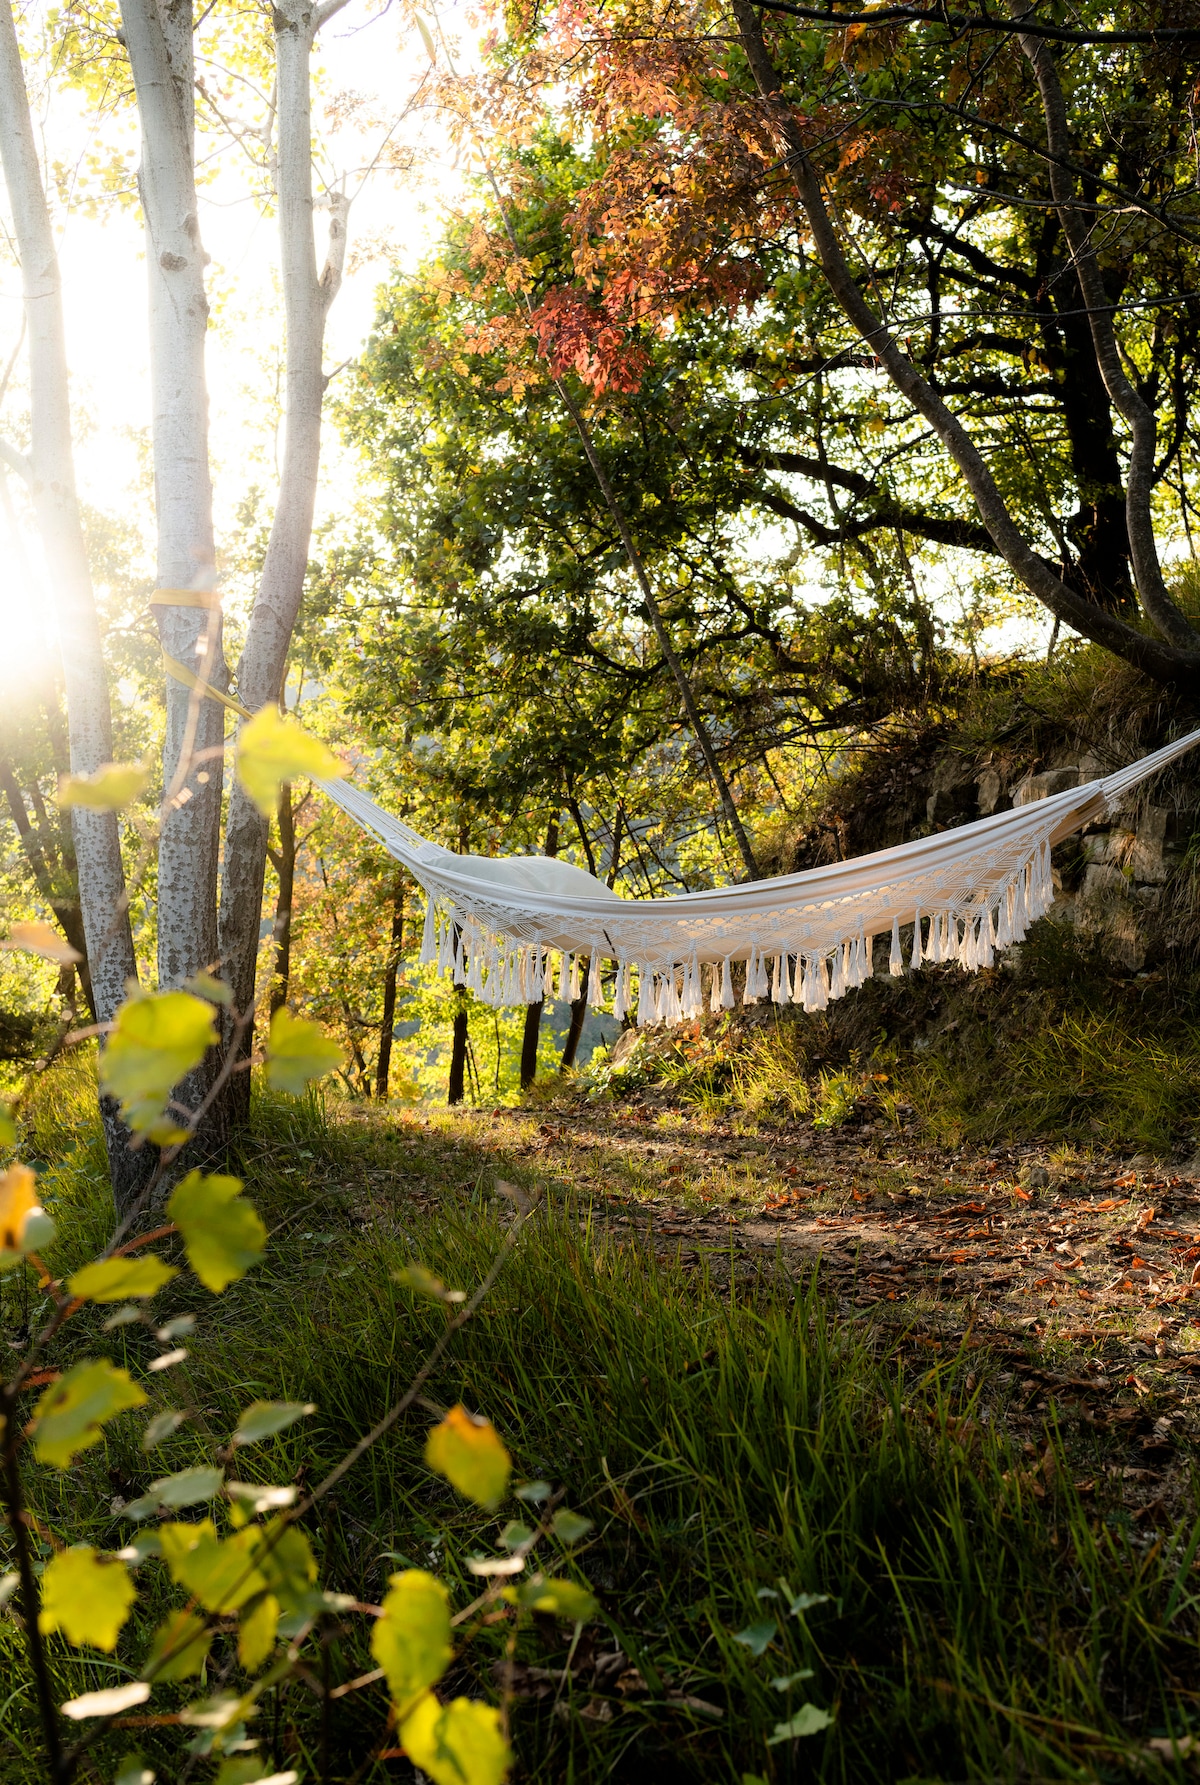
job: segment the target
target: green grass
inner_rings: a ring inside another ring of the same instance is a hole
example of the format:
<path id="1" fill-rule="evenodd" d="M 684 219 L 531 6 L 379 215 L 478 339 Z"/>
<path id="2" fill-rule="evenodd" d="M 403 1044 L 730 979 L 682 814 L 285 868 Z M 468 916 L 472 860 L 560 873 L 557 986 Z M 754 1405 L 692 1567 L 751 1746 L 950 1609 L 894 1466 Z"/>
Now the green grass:
<path id="1" fill-rule="evenodd" d="M 515 1707 L 520 1780 L 786 1781 L 1109 1779 L 1176 1776 L 1144 1743 L 1196 1721 L 1196 1507 L 1165 1540 L 1145 1536 L 1113 1500 L 1082 1500 L 1071 1480 L 1103 1459 L 1096 1439 L 1050 1424 L 1046 1438 L 1058 1471 L 1017 1453 L 1003 1434 L 1004 1388 L 985 1348 L 934 1355 L 916 1334 L 851 1318 L 778 1273 L 727 1290 L 586 1230 L 586 1206 L 557 1191 L 526 1228 L 493 1293 L 427 1393 L 444 1406 L 461 1399 L 495 1420 L 522 1476 L 548 1479 L 596 1526 L 577 1558 L 604 1611 L 575 1651 L 576 1676 Z M 243 1164 L 250 1192 L 273 1231 L 267 1263 L 216 1301 L 181 1277 L 157 1304 L 163 1317 L 191 1309 L 202 1316 L 186 1365 L 148 1380 L 164 1400 L 195 1407 L 199 1418 L 147 1459 L 130 1417 L 68 1477 L 30 1468 L 34 1505 L 61 1537 L 114 1547 L 124 1528 L 109 1509 L 157 1476 L 205 1459 L 253 1395 L 316 1401 L 318 1415 L 253 1454 L 266 1479 L 318 1478 L 402 1391 L 443 1317 L 396 1286 L 390 1273 L 411 1257 L 468 1290 L 482 1277 L 504 1236 L 484 1191 L 492 1164 L 480 1123 L 432 1126 L 261 1099 Z M 407 1418 L 358 1464 L 309 1527 L 327 1586 L 377 1601 L 398 1557 L 445 1574 L 462 1604 L 474 1591 L 466 1556 L 492 1547 L 515 1502 L 490 1519 L 467 1507 L 420 1461 L 429 1412 Z M 106 1221 L 101 1151 L 86 1118 L 86 1077 L 55 1074 L 39 1103 L 38 1151 L 51 1163 L 73 1144 L 53 1183 L 63 1270 L 100 1242 Z M 42 1778 L 18 1632 L 8 1616 L 0 1624 L 5 1781 Z M 339 1700 L 331 1732 L 334 1780 L 406 1778 L 403 1763 L 362 1767 L 383 1730 L 383 1700 L 371 1690 Z M 83 1660 L 52 1642 L 61 1695 L 113 1682 L 144 1653 L 151 1617 L 123 1636 L 117 1660 Z M 280 1707 L 278 1764 L 299 1764 L 315 1779 L 316 1701 L 296 1686 Z M 492 1695 L 504 1628 L 485 1629 L 456 1666 L 455 1688 Z M 547 1625 L 521 1637 L 520 1660 L 555 1671 L 567 1662 L 570 1631 Z M 772 1729 L 807 1700 L 833 1713 L 829 1732 L 770 1747 Z M 646 1685 L 635 1692 L 596 1686 L 591 1660 L 619 1645 Z M 103 1336 L 103 1349 L 141 1375 L 155 1344 L 137 1325 Z M 150 1729 L 141 1744 L 163 1780 L 184 1777 L 175 1740 Z M 370 1663 L 354 1625 L 330 1653 L 335 1675 L 348 1679 Z M 77 1319 L 64 1356 L 97 1344 L 99 1312 Z M 768 1619 L 779 1629 L 760 1659 L 735 1634 Z M 8 1278 L 3 1323 L 11 1337 L 25 1312 Z M 110 1780 L 123 1743 L 111 1737 L 96 1776 Z M 537 1186 L 538 1170 L 505 1159 L 504 1174 Z M 791 1617 L 783 1591 L 825 1599 Z M 812 1677 L 783 1692 L 770 1681 L 808 1668 Z M 261 1729 L 270 1750 L 275 1706 Z"/>
<path id="2" fill-rule="evenodd" d="M 1116 980 L 1068 928 L 1046 922 L 1035 927 L 1018 958 L 987 973 L 967 976 L 956 967 L 927 968 L 901 981 L 876 977 L 854 995 L 816 1015 L 760 1008 L 697 1031 L 658 1034 L 636 1054 L 626 1074 L 597 1070 L 584 1078 L 593 1094 L 617 1094 L 656 1083 L 703 1111 L 766 1120 L 807 1114 L 820 1126 L 836 1126 L 858 1106 L 870 1104 L 893 1120 L 910 1105 L 921 1136 L 952 1146 L 1046 1137 L 1055 1143 L 1165 1155 L 1200 1151 L 1200 977 L 1164 973 L 1143 981 Z"/>

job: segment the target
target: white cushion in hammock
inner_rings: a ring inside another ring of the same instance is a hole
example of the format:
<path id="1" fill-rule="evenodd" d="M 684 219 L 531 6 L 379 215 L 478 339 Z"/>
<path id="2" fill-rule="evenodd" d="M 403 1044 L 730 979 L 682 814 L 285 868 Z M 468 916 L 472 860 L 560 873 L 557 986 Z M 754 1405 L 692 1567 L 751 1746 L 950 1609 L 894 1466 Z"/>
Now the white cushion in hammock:
<path id="1" fill-rule="evenodd" d="M 456 873 L 467 875 L 480 881 L 544 895 L 613 900 L 620 903 L 619 896 L 596 877 L 566 862 L 543 856 L 489 858 L 477 855 L 455 855 L 447 851 L 445 865 Z"/>

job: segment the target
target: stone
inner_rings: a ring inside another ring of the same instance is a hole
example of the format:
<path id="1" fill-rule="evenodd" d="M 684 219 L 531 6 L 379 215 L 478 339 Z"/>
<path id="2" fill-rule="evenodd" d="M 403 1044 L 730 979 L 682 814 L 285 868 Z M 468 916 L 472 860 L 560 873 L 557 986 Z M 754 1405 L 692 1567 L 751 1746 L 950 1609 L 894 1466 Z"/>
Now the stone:
<path id="1" fill-rule="evenodd" d="M 1015 808 L 1079 786 L 1080 782 L 1080 770 L 1075 767 L 1065 767 L 1028 776 L 1012 790 L 1012 803 Z"/>
<path id="2" fill-rule="evenodd" d="M 1002 788 L 1002 782 L 999 773 L 993 768 L 987 768 L 977 776 L 976 781 L 978 792 L 978 810 L 981 817 L 990 816 L 996 811 Z"/>

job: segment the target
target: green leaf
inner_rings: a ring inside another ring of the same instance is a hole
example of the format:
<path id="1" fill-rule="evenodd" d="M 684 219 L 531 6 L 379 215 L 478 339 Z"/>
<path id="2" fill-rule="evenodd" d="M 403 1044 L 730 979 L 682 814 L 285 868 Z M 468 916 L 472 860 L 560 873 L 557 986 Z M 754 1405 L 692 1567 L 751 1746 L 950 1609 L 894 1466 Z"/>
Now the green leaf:
<path id="1" fill-rule="evenodd" d="M 146 1298 L 155 1294 L 179 1273 L 177 1269 L 152 1253 L 134 1257 L 120 1257 L 98 1260 L 84 1267 L 70 1278 L 67 1286 L 71 1296 L 103 1303 L 119 1301 L 132 1297 Z"/>
<path id="2" fill-rule="evenodd" d="M 155 1785 L 156 1773 L 144 1763 L 143 1757 L 139 1754 L 126 1755 L 120 1762 L 112 1785 Z"/>
<path id="3" fill-rule="evenodd" d="M 437 1785 L 501 1785 L 507 1776 L 512 1753 L 503 1735 L 500 1711 L 485 1704 L 460 1697 L 443 1707 L 432 1694 L 426 1694 L 400 1726 L 400 1737 L 408 1757 Z"/>
<path id="4" fill-rule="evenodd" d="M 145 1519 L 161 1509 L 175 1510 L 214 1499 L 221 1491 L 224 1477 L 222 1469 L 207 1466 L 196 1466 L 154 1482 L 146 1494 L 124 1508 L 124 1516 L 136 1520 Z"/>
<path id="5" fill-rule="evenodd" d="M 108 1717 L 115 1716 L 146 1702 L 150 1696 L 150 1687 L 144 1682 L 134 1681 L 119 1686 L 107 1688 L 84 1694 L 60 1705 L 62 1712 L 72 1720 L 79 1721 L 93 1717 Z"/>
<path id="6" fill-rule="evenodd" d="M 818 1733 L 828 1727 L 833 1721 L 831 1714 L 807 1702 L 791 1719 L 784 1723 L 777 1724 L 772 1735 L 767 1738 L 767 1745 L 773 1745 Z"/>
<path id="7" fill-rule="evenodd" d="M 223 1759 L 212 1785 L 297 1785 L 301 1775 L 294 1769 L 264 1775 L 264 1766 L 270 1765 L 261 1757 L 230 1756 Z"/>
<path id="8" fill-rule="evenodd" d="M 598 1609 L 598 1603 L 590 1591 L 570 1580 L 559 1578 L 546 1578 L 538 1575 L 522 1583 L 518 1588 L 505 1590 L 504 1597 L 517 1604 L 523 1609 L 551 1615 L 571 1623 L 582 1623 L 594 1616 Z"/>
<path id="9" fill-rule="evenodd" d="M 136 1598 L 136 1588 L 124 1564 L 84 1544 L 57 1552 L 46 1565 L 41 1584 L 41 1607 L 37 1623 L 43 1634 L 60 1630 L 73 1645 L 88 1644 L 112 1652 Z"/>
<path id="10" fill-rule="evenodd" d="M 370 1641 L 371 1653 L 384 1672 L 390 1696 L 401 1715 L 414 1698 L 439 1680 L 453 1657 L 449 1601 L 446 1586 L 425 1571 L 413 1569 L 392 1576 L 379 1618 L 375 1622 Z"/>
<path id="11" fill-rule="evenodd" d="M 157 1629 L 140 1671 L 156 1685 L 200 1675 L 211 1645 L 212 1633 L 204 1619 L 194 1612 L 181 1609 L 172 1612 Z"/>
<path id="12" fill-rule="evenodd" d="M 594 1522 L 589 1519 L 564 1508 L 555 1513 L 551 1523 L 551 1529 L 554 1535 L 564 1546 L 571 1547 L 580 1542 L 594 1527 Z"/>
<path id="13" fill-rule="evenodd" d="M 200 1064 L 209 1048 L 217 1039 L 213 1006 L 181 990 L 162 993 L 137 995 L 125 1001 L 116 1012 L 115 1026 L 99 1059 L 101 1090 L 119 1100 L 125 1121 L 137 1132 L 149 1133 L 161 1126 L 170 1092 L 181 1078 Z"/>
<path id="14" fill-rule="evenodd" d="M 9 1147 L 15 1145 L 17 1140 L 17 1126 L 11 1110 L 7 1104 L 0 1102 L 0 1147 Z"/>
<path id="15" fill-rule="evenodd" d="M 344 1058 L 341 1048 L 327 1036 L 319 1024 L 309 1019 L 298 1017 L 282 1006 L 272 1017 L 267 1045 L 267 1077 L 271 1088 L 297 1095 L 301 1094 L 310 1082 L 336 1069 Z"/>
<path id="16" fill-rule="evenodd" d="M 183 989 L 196 996 L 223 1007 L 229 1006 L 232 1001 L 232 991 L 228 984 L 204 970 L 202 970 L 184 982 Z"/>
<path id="17" fill-rule="evenodd" d="M 104 1424 L 119 1413 L 145 1404 L 148 1396 L 133 1382 L 128 1372 L 102 1358 L 79 1363 L 45 1390 L 34 1409 L 33 1446 L 39 1460 L 65 1469 L 77 1454 L 101 1441 Z"/>
<path id="18" fill-rule="evenodd" d="M 789 1615 L 799 1615 L 821 1604 L 829 1603 L 831 1596 L 827 1594 L 809 1593 L 804 1592 L 789 1598 Z"/>
<path id="19" fill-rule="evenodd" d="M 27 1253 L 45 1246 L 53 1237 L 54 1225 L 39 1204 L 36 1174 L 28 1167 L 17 1162 L 0 1174 L 0 1271 L 7 1270 L 20 1262 Z"/>
<path id="20" fill-rule="evenodd" d="M 102 1330 L 107 1331 L 115 1330 L 126 1325 L 141 1321 L 145 1318 L 143 1310 L 137 1307 L 136 1303 L 127 1303 L 118 1309 L 103 1322 Z"/>
<path id="21" fill-rule="evenodd" d="M 746 1647 L 756 1656 L 761 1656 L 778 1634 L 778 1626 L 775 1621 L 769 1620 L 752 1624 L 736 1634 L 733 1640 Z"/>
<path id="22" fill-rule="evenodd" d="M 393 1280 L 413 1293 L 451 1304 L 460 1303 L 466 1299 L 464 1291 L 448 1289 L 440 1278 L 418 1263 L 413 1263 L 393 1272 Z"/>
<path id="23" fill-rule="evenodd" d="M 552 1491 L 550 1484 L 539 1480 L 522 1483 L 513 1490 L 516 1498 L 527 1504 L 538 1505 L 542 1504 L 550 1498 Z"/>
<path id="24" fill-rule="evenodd" d="M 805 1668 L 791 1674 L 773 1677 L 770 1683 L 774 1689 L 781 1692 L 789 1691 L 796 1685 L 813 1677 L 813 1669 Z"/>
<path id="25" fill-rule="evenodd" d="M 267 1526 L 250 1530 L 247 1535 L 260 1543 L 259 1566 L 268 1586 L 279 1602 L 282 1610 L 289 1614 L 308 1610 L 312 1600 L 312 1591 L 318 1571 L 307 1536 L 295 1525 L 280 1526 L 280 1520 L 274 1519 Z"/>
<path id="26" fill-rule="evenodd" d="M 226 1482 L 226 1494 L 235 1504 L 235 1510 L 240 1513 L 244 1506 L 247 1510 L 246 1515 L 279 1509 L 294 1504 L 298 1492 L 294 1485 L 253 1484 L 230 1480 Z"/>
<path id="27" fill-rule="evenodd" d="M 316 1411 L 315 1404 L 283 1401 L 269 1401 L 255 1400 L 242 1411 L 232 1442 L 235 1446 L 245 1446 L 259 1442 L 287 1428 L 302 1418 Z"/>
<path id="28" fill-rule="evenodd" d="M 167 1205 L 167 1213 L 181 1233 L 190 1266 L 202 1283 L 212 1292 L 218 1294 L 260 1260 L 266 1246 L 267 1231 L 252 1205 L 241 1199 L 242 1183 L 238 1178 L 219 1175 L 206 1176 L 194 1169 L 178 1184 Z"/>
<path id="29" fill-rule="evenodd" d="M 150 1420 L 143 1434 L 141 1447 L 148 1452 L 155 1448 L 169 1437 L 185 1423 L 188 1417 L 186 1413 L 171 1408 L 160 1413 Z"/>
<path id="30" fill-rule="evenodd" d="M 241 1615 L 238 1633 L 238 1661 L 246 1672 L 255 1673 L 268 1658 L 273 1650 L 280 1613 L 279 1601 L 269 1592 Z"/>
<path id="31" fill-rule="evenodd" d="M 429 1432 L 425 1448 L 425 1461 L 432 1470 L 446 1477 L 459 1492 L 490 1510 L 500 1503 L 507 1487 L 511 1468 L 509 1455 L 490 1422 L 472 1414 L 459 1404 L 450 1409 L 443 1421 Z"/>
<path id="32" fill-rule="evenodd" d="M 256 1528 L 237 1533 L 221 1543 L 211 1519 L 195 1523 L 167 1523 L 158 1530 L 164 1559 L 172 1578 L 209 1612 L 226 1613 L 238 1610 L 245 1602 L 266 1590 L 268 1583 L 253 1561 L 260 1534 Z"/>
<path id="33" fill-rule="evenodd" d="M 247 793 L 263 815 L 269 818 L 275 814 L 282 785 L 303 776 L 320 780 L 338 777 L 344 766 L 326 745 L 272 705 L 265 707 L 243 725 L 239 734 L 236 759 L 236 773 Z"/>
<path id="34" fill-rule="evenodd" d="M 498 1540 L 501 1547 L 514 1551 L 523 1545 L 531 1542 L 535 1534 L 533 1528 L 518 1519 L 507 1522 Z"/>
<path id="35" fill-rule="evenodd" d="M 141 764 L 108 763 L 102 765 L 90 775 L 65 777 L 60 783 L 57 798 L 60 808 L 82 807 L 93 811 L 117 811 L 129 805 L 144 791 L 150 780 L 149 770 Z"/>

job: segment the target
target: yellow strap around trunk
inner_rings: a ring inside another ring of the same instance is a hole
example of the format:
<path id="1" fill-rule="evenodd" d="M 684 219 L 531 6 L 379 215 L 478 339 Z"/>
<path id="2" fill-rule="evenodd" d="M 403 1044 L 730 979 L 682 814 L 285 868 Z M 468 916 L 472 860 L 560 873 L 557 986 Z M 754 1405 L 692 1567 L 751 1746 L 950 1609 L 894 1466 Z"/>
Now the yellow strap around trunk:
<path id="1" fill-rule="evenodd" d="M 216 701 L 247 720 L 253 716 L 249 710 L 235 699 L 206 683 L 174 658 L 163 652 L 162 659 L 167 674 L 187 687 L 198 690 L 208 698 Z"/>

